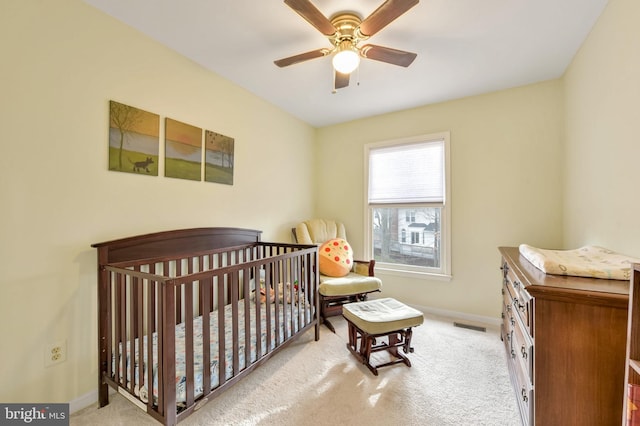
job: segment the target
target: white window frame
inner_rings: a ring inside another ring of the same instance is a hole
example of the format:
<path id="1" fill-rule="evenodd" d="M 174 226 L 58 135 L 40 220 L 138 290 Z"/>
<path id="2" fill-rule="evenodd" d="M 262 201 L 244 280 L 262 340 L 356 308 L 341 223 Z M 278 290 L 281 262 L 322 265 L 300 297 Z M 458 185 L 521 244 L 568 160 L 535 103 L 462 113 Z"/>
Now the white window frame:
<path id="1" fill-rule="evenodd" d="M 373 245 L 373 235 L 372 212 L 374 208 L 379 206 L 370 206 L 368 201 L 369 187 L 369 154 L 371 149 L 416 143 L 444 141 L 444 203 L 421 203 L 408 206 L 423 207 L 441 207 L 441 240 L 441 256 L 439 268 L 419 267 L 399 264 L 376 262 L 376 270 L 394 275 L 410 277 L 448 280 L 452 279 L 451 272 L 451 190 L 450 167 L 450 132 L 444 132 L 421 135 L 405 138 L 371 143 L 364 145 L 364 181 L 365 185 L 364 210 L 364 245 L 366 258 L 374 260 Z M 399 204 L 389 204 L 388 207 L 404 207 Z"/>

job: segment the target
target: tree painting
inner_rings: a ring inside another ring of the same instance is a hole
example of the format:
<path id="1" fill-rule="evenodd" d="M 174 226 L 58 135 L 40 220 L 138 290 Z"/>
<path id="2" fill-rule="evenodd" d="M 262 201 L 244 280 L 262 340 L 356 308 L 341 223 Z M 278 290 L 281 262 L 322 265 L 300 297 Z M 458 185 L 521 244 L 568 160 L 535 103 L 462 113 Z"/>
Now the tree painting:
<path id="1" fill-rule="evenodd" d="M 201 180 L 202 148 L 202 129 L 197 127 L 168 118 L 166 118 L 165 125 L 165 176 L 170 177 L 199 181 Z"/>
<path id="2" fill-rule="evenodd" d="M 205 181 L 233 185 L 234 157 L 234 139 L 230 137 L 207 130 L 205 130 Z"/>
<path id="3" fill-rule="evenodd" d="M 158 176 L 159 139 L 159 115 L 155 114 L 130 106 L 110 100 L 109 149 L 109 170 Z"/>

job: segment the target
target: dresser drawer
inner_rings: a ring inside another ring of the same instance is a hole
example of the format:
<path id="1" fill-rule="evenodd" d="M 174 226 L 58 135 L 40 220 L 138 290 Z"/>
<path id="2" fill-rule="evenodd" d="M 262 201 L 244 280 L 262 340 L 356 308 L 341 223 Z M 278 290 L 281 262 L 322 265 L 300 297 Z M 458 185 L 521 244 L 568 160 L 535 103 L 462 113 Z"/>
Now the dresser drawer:
<path id="1" fill-rule="evenodd" d="M 529 335 L 533 336 L 532 323 L 532 299 L 526 290 L 522 281 L 508 265 L 507 263 L 503 261 L 503 273 L 505 286 L 511 297 L 514 315 L 518 315 Z"/>
<path id="2" fill-rule="evenodd" d="M 502 319 L 501 330 L 501 338 L 504 343 L 507 354 L 511 353 L 512 346 L 513 332 L 513 327 L 514 319 L 511 313 L 512 309 L 512 300 L 505 286 L 503 285 L 502 293 L 503 297 L 502 302 L 502 311 L 501 315 Z"/>
<path id="3" fill-rule="evenodd" d="M 504 324 L 508 323 L 512 315 L 513 307 L 513 300 L 510 295 L 506 287 L 506 284 L 503 284 L 502 293 L 502 319 Z"/>
<path id="4" fill-rule="evenodd" d="M 527 374 L 523 371 L 516 358 L 509 361 L 512 371 L 512 379 L 517 401 L 520 411 L 523 423 L 524 426 L 533 425 L 533 414 L 534 392 L 534 388 L 529 381 Z"/>
<path id="5" fill-rule="evenodd" d="M 521 368 L 526 375 L 529 382 L 533 385 L 533 369 L 534 347 L 531 338 L 525 330 L 523 325 L 519 320 L 514 318 L 515 320 L 513 325 L 512 348 L 511 356 L 514 361 L 519 364 Z"/>

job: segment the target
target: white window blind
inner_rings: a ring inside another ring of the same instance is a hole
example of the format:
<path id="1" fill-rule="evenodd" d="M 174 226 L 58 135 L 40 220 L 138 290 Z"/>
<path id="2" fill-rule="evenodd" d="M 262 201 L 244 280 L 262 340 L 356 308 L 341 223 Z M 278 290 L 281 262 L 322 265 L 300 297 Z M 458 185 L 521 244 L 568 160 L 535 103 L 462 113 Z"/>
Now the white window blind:
<path id="1" fill-rule="evenodd" d="M 369 192 L 368 196 L 369 204 L 431 203 L 444 203 L 444 140 L 433 141 L 386 147 L 372 148 L 369 152 Z"/>

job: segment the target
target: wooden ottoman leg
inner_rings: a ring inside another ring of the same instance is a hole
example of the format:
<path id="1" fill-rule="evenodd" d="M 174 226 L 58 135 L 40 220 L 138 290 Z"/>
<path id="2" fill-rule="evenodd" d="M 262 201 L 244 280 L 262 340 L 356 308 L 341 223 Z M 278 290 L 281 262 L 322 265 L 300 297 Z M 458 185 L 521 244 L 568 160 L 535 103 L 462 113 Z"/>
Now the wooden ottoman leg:
<path id="1" fill-rule="evenodd" d="M 364 352 L 365 344 L 365 337 L 361 333 L 361 332 L 354 324 L 347 320 L 348 326 L 348 342 L 346 346 L 353 355 L 357 358 L 360 363 L 366 363 L 365 358 Z M 360 346 L 358 349 L 358 341 L 360 338 Z"/>
<path id="2" fill-rule="evenodd" d="M 398 332 L 393 332 L 388 335 L 388 346 L 387 350 L 389 353 L 397 358 L 401 356 L 398 353 L 398 346 L 402 341 L 402 340 L 398 338 Z"/>
<path id="3" fill-rule="evenodd" d="M 405 337 L 405 343 L 403 349 L 405 353 L 413 353 L 415 348 L 411 347 L 412 332 L 412 329 L 410 328 L 406 330 Z"/>
<path id="4" fill-rule="evenodd" d="M 363 338 L 361 349 L 362 356 L 363 358 L 363 362 L 375 376 L 379 376 L 378 375 L 377 367 L 373 366 L 370 362 L 370 358 L 373 344 L 374 344 L 375 338 L 367 333 L 363 333 Z"/>
<path id="5" fill-rule="evenodd" d="M 406 354 L 407 340 L 407 335 L 406 330 L 401 330 L 401 331 L 393 333 L 389 335 L 389 352 L 400 360 L 396 362 L 403 362 L 409 367 L 411 367 L 411 363 L 409 359 L 400 352 L 398 350 L 399 347 L 402 347 Z M 411 333 L 409 328 L 409 337 Z M 397 337 L 400 336 L 400 338 Z"/>

